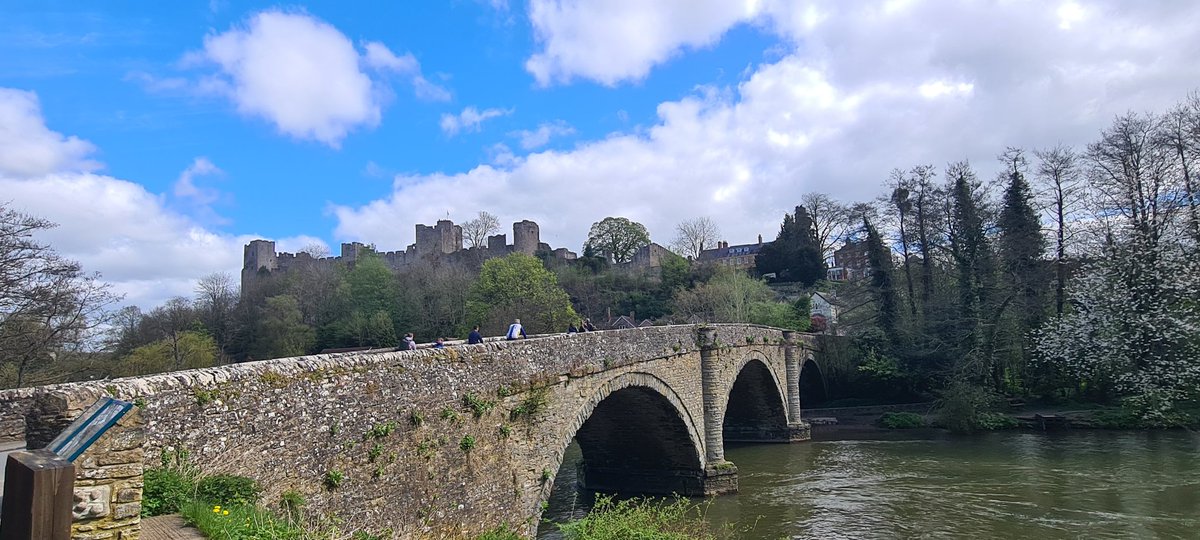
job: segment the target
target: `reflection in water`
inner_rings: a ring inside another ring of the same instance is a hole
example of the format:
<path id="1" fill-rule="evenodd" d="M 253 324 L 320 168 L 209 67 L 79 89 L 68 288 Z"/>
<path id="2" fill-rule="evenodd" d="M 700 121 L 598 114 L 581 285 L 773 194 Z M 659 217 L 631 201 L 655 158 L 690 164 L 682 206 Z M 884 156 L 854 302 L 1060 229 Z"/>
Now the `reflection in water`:
<path id="1" fill-rule="evenodd" d="M 740 493 L 713 499 L 707 517 L 715 523 L 757 524 L 748 538 L 1200 538 L 1200 437 L 1184 432 L 1116 432 L 1092 431 L 1055 434 L 1021 432 L 897 441 L 843 441 L 728 447 L 725 456 L 739 466 Z M 556 482 L 546 519 L 562 521 L 583 515 L 590 503 L 587 494 L 574 490 L 574 462 L 579 459 L 579 449 L 572 444 Z M 542 525 L 538 538 L 559 538 L 552 526 Z"/>

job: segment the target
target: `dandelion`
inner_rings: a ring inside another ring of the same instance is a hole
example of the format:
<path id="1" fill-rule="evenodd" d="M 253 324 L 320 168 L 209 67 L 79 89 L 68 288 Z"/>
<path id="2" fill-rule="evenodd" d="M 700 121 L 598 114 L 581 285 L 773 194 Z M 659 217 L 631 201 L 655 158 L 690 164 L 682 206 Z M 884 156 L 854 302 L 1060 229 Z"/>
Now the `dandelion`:
<path id="1" fill-rule="evenodd" d="M 212 512 L 214 513 L 218 513 L 221 511 L 221 507 L 219 505 L 215 505 L 217 506 L 214 506 Z"/>
<path id="2" fill-rule="evenodd" d="M 227 510 L 223 510 L 222 513 L 224 515 L 228 515 L 229 513 L 229 511 Z"/>

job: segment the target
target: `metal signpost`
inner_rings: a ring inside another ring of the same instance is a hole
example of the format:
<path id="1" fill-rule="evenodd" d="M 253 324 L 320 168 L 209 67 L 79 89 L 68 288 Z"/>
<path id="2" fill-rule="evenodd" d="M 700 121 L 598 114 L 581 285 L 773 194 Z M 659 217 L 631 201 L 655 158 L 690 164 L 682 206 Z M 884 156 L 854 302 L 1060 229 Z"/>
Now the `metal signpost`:
<path id="1" fill-rule="evenodd" d="M 131 403 L 106 397 L 97 401 L 52 441 L 48 447 L 39 450 L 15 452 L 9 455 L 5 472 L 4 495 L 0 509 L 0 540 L 69 540 L 72 517 L 73 491 L 75 471 L 72 462 L 77 458 L 132 407 Z"/>

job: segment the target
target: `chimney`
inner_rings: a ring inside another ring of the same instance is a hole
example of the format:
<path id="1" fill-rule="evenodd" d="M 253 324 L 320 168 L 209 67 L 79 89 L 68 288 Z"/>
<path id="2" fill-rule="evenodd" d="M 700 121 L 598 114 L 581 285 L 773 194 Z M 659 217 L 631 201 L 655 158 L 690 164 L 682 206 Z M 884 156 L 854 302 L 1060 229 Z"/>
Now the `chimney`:
<path id="1" fill-rule="evenodd" d="M 758 245 L 762 245 L 762 236 L 760 233 L 757 238 L 757 241 Z"/>

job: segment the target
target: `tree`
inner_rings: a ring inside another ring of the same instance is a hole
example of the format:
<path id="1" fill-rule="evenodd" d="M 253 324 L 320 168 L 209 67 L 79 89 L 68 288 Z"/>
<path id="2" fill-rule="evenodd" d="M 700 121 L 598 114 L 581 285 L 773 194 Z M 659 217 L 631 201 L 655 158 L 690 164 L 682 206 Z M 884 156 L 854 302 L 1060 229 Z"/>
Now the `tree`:
<path id="1" fill-rule="evenodd" d="M 820 247 L 822 258 L 826 260 L 831 259 L 838 244 L 844 241 L 848 232 L 857 220 L 851 217 L 849 208 L 824 193 L 807 193 L 801 196 L 801 204 L 806 210 L 813 222 L 816 235 L 817 243 Z"/>
<path id="2" fill-rule="evenodd" d="M 483 265 L 478 279 L 470 290 L 467 306 L 469 324 L 478 323 L 486 333 L 501 334 L 513 319 L 520 318 L 529 333 L 542 333 L 563 331 L 572 322 L 578 319 L 568 296 L 558 284 L 556 276 L 547 270 L 537 258 L 521 253 L 514 253 L 505 257 L 488 259 Z"/>
<path id="3" fill-rule="evenodd" d="M 174 340 L 163 339 L 136 348 L 128 355 L 117 361 L 113 374 L 119 376 L 131 376 L 158 373 L 181 369 L 192 369 L 212 366 L 217 362 L 218 350 L 214 339 L 206 333 L 194 331 L 184 331 Z"/>
<path id="4" fill-rule="evenodd" d="M 993 369 L 990 347 L 986 346 L 981 320 L 990 301 L 992 263 L 989 246 L 985 235 L 982 209 L 976 192 L 977 184 L 974 174 L 966 162 L 950 164 L 945 174 L 950 182 L 951 202 L 948 240 L 957 271 L 958 307 L 958 334 L 950 337 L 950 341 L 959 344 L 961 361 L 958 366 L 967 377 L 990 374 L 997 387 L 1002 381 L 1002 374 Z"/>
<path id="5" fill-rule="evenodd" d="M 487 237 L 499 231 L 500 224 L 499 220 L 496 216 L 485 211 L 480 211 L 476 218 L 465 222 L 461 225 L 464 243 L 467 248 L 476 247 L 487 247 Z"/>
<path id="6" fill-rule="evenodd" d="M 1048 204 L 1054 224 L 1055 244 L 1055 312 L 1060 317 L 1064 312 L 1067 275 L 1066 248 L 1069 240 L 1068 223 L 1073 220 L 1074 214 L 1083 201 L 1084 187 L 1080 180 L 1078 157 L 1070 147 L 1060 145 L 1050 149 L 1036 152 L 1039 161 L 1036 177 L 1043 188 L 1043 200 L 1048 200 Z"/>
<path id="7" fill-rule="evenodd" d="M 794 214 L 786 214 L 775 241 L 762 247 L 756 260 L 756 268 L 760 274 L 775 273 L 778 279 L 798 282 L 807 287 L 824 278 L 826 274 L 826 267 L 814 224 L 804 206 L 796 206 Z"/>
<path id="8" fill-rule="evenodd" d="M 101 328 L 106 319 L 106 308 L 119 299 L 93 274 L 85 274 L 77 262 L 64 259 L 49 247 L 33 240 L 33 235 L 38 231 L 54 227 L 49 221 L 17 212 L 0 205 L 0 365 L 11 364 L 15 386 L 24 386 L 31 369 L 45 365 L 64 355 L 89 348 L 95 332 Z"/>
<path id="9" fill-rule="evenodd" d="M 697 317 L 708 322 L 750 322 L 754 306 L 758 303 L 773 302 L 774 294 L 763 281 L 751 277 L 744 272 L 728 269 L 721 269 L 708 281 L 690 290 L 683 290 L 676 293 L 675 300 L 677 315 L 685 319 Z"/>
<path id="10" fill-rule="evenodd" d="M 914 283 L 910 264 L 911 260 L 909 248 L 913 243 L 907 228 L 913 206 L 910 196 L 909 183 L 902 170 L 894 169 L 891 173 L 888 184 L 891 189 L 889 201 L 896 214 L 899 231 L 899 239 L 903 261 L 903 266 L 907 289 L 907 298 L 910 312 L 913 317 L 917 316 L 915 297 Z"/>
<path id="11" fill-rule="evenodd" d="M 622 217 L 607 217 L 592 225 L 584 246 L 585 253 L 590 252 L 602 255 L 612 263 L 623 263 L 629 261 L 637 250 L 650 243 L 650 237 L 646 228 L 641 224 Z"/>
<path id="12" fill-rule="evenodd" d="M 927 308 L 932 298 L 934 285 L 934 256 L 936 231 L 939 227 L 940 221 L 937 210 L 944 194 L 933 185 L 933 178 L 937 175 L 932 165 L 921 165 L 913 168 L 910 172 L 908 187 L 914 223 L 916 229 L 914 237 L 916 250 L 921 259 L 921 301 L 922 309 Z"/>
<path id="13" fill-rule="evenodd" d="M 1015 297 L 1017 312 L 1023 315 L 1023 323 L 1018 333 L 1022 335 L 1039 324 L 1043 313 L 1042 294 L 1044 283 L 1042 268 L 1042 258 L 1046 248 L 1039 217 L 1031 204 L 1032 194 L 1024 174 L 1026 162 L 1021 150 L 1010 148 L 1000 157 L 1008 166 L 1007 176 L 1008 184 L 1003 197 L 1003 202 L 997 223 L 999 233 L 997 245 L 1001 266 Z"/>
<path id="14" fill-rule="evenodd" d="M 258 348 L 257 359 L 276 358 L 298 356 L 306 354 L 315 341 L 315 334 L 312 328 L 303 324 L 297 300 L 289 295 L 277 295 L 267 299 L 263 319 L 263 335 Z"/>
<path id="15" fill-rule="evenodd" d="M 706 216 L 680 222 L 676 227 L 676 237 L 672 244 L 672 249 L 681 256 L 690 258 L 694 260 L 699 258 L 701 252 L 706 248 L 714 248 L 720 236 L 720 231 L 716 224 Z"/>
<path id="16" fill-rule="evenodd" d="M 868 259 L 871 273 L 871 292 L 876 302 L 878 315 L 877 322 L 878 326 L 892 343 L 898 343 L 899 311 L 897 297 L 892 278 L 893 263 L 890 250 L 884 245 L 881 237 L 876 229 L 868 220 L 864 219 L 863 225 L 866 230 Z"/>
<path id="17" fill-rule="evenodd" d="M 195 290 L 196 296 L 196 306 L 200 314 L 200 318 L 216 344 L 221 356 L 224 356 L 231 337 L 233 315 L 237 304 L 238 295 L 231 277 L 228 273 L 221 273 L 217 272 L 204 276 L 198 282 Z"/>

